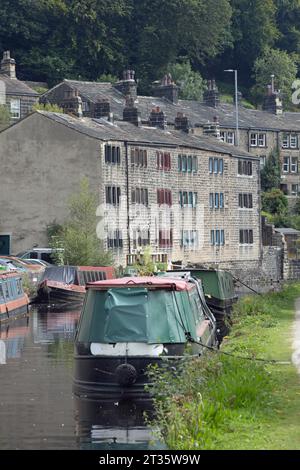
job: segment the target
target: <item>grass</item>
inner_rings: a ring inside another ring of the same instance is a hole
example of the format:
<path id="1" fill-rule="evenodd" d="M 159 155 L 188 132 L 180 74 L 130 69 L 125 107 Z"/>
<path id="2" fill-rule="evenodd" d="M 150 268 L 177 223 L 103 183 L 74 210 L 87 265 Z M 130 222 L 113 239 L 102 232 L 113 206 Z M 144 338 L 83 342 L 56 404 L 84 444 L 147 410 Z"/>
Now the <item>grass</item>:
<path id="1" fill-rule="evenodd" d="M 268 364 L 252 360 L 244 360 L 213 352 L 204 359 L 194 360 L 172 370 L 152 370 L 151 374 L 155 380 L 154 392 L 158 423 L 160 427 L 160 437 L 170 449 L 194 450 L 199 449 L 239 449 L 282 450 L 300 449 L 300 378 L 293 365 Z M 222 351 L 231 353 L 236 356 L 245 356 L 255 358 L 275 359 L 285 362 L 291 360 L 292 328 L 294 317 L 294 303 L 296 298 L 300 297 L 300 284 L 285 286 L 280 293 L 245 298 L 237 304 L 234 316 L 234 325 L 230 337 L 223 342 Z"/>

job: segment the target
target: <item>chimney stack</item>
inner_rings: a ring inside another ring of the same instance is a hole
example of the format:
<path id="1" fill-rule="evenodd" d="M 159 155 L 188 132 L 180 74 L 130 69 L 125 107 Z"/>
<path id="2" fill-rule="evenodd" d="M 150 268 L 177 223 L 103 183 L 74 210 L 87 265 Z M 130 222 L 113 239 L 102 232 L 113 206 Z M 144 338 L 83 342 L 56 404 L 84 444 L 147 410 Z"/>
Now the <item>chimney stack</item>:
<path id="1" fill-rule="evenodd" d="M 203 127 L 203 133 L 206 135 L 210 136 L 215 137 L 218 139 L 220 139 L 220 127 L 219 120 L 218 116 L 214 116 L 213 121 L 214 122 L 207 122 Z"/>
<path id="2" fill-rule="evenodd" d="M 125 107 L 123 111 L 123 120 L 131 123 L 137 126 L 141 126 L 141 118 L 140 113 L 135 105 L 135 100 L 130 96 L 126 96 L 126 102 Z"/>
<path id="3" fill-rule="evenodd" d="M 275 90 L 274 77 L 274 75 L 271 75 L 271 79 L 272 79 L 271 83 L 267 87 L 267 93 L 264 99 L 263 106 L 263 110 L 276 115 L 282 115 L 283 113 L 283 105 L 282 98 L 280 92 L 281 91 Z"/>
<path id="4" fill-rule="evenodd" d="M 63 100 L 61 105 L 64 111 L 64 113 L 73 115 L 79 118 L 83 117 L 82 104 L 82 100 L 80 96 L 79 95 L 77 90 L 70 89 L 65 91 L 64 96 L 64 100 Z"/>
<path id="5" fill-rule="evenodd" d="M 113 86 L 125 96 L 129 96 L 135 100 L 137 99 L 137 84 L 135 80 L 135 71 L 133 70 L 125 70 L 123 73 L 123 80 L 121 80 L 113 85 Z"/>
<path id="6" fill-rule="evenodd" d="M 175 130 L 180 130 L 185 132 L 188 133 L 190 128 L 190 123 L 186 115 L 178 111 L 176 118 L 175 119 Z"/>
<path id="7" fill-rule="evenodd" d="M 1 62 L 0 73 L 6 75 L 12 79 L 16 79 L 16 61 L 10 57 L 10 51 L 5 51 L 3 54 L 3 58 Z"/>
<path id="8" fill-rule="evenodd" d="M 179 88 L 173 80 L 171 74 L 169 73 L 164 76 L 159 85 L 158 86 L 156 82 L 154 85 L 154 96 L 160 98 L 164 98 L 173 103 L 176 104 L 178 103 L 178 94 Z"/>
<path id="9" fill-rule="evenodd" d="M 204 91 L 203 98 L 203 104 L 212 107 L 216 108 L 220 103 L 220 101 L 219 92 L 214 79 L 207 81 L 207 90 Z"/>
<path id="10" fill-rule="evenodd" d="M 161 128 L 162 129 L 166 129 L 167 125 L 167 121 L 164 112 L 158 106 L 155 108 L 153 108 L 150 114 L 149 118 L 149 122 L 150 126 L 155 127 Z"/>

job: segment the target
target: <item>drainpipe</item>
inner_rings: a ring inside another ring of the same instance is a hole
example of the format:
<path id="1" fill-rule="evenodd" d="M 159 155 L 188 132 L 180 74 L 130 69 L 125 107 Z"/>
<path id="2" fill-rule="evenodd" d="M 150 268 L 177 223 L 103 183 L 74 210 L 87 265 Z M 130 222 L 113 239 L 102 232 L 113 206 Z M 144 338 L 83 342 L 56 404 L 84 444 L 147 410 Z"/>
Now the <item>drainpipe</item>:
<path id="1" fill-rule="evenodd" d="M 129 209 L 130 211 L 129 192 L 129 168 L 128 147 L 128 141 L 124 141 L 125 147 L 125 157 L 126 171 L 125 169 L 126 175 L 126 194 L 127 214 L 127 236 L 128 250 L 128 254 L 131 254 L 131 250 L 130 229 L 130 216 Z"/>

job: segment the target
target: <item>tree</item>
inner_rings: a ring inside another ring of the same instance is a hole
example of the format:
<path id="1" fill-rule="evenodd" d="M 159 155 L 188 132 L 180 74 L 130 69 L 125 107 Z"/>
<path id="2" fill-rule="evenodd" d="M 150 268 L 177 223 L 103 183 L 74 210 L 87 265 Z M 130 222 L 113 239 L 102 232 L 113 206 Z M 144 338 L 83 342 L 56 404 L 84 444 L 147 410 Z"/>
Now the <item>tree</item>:
<path id="1" fill-rule="evenodd" d="M 0 105 L 0 131 L 4 129 L 9 126 L 10 120 L 10 114 L 7 108 L 8 107 L 4 105 Z"/>
<path id="2" fill-rule="evenodd" d="M 261 182 L 262 190 L 266 192 L 275 189 L 279 189 L 281 180 L 281 170 L 280 165 L 279 152 L 274 149 L 270 154 L 262 171 L 261 172 Z"/>
<path id="3" fill-rule="evenodd" d="M 287 104 L 291 102 L 292 94 L 292 85 L 296 78 L 297 72 L 297 66 L 294 59 L 287 52 L 276 49 L 267 48 L 261 56 L 256 59 L 254 66 L 254 74 L 256 83 L 252 91 L 256 99 L 261 99 L 266 93 L 266 87 L 271 81 L 270 75 L 273 74 L 275 75 L 276 88 L 280 90 L 284 98 L 284 104 Z"/>
<path id="4" fill-rule="evenodd" d="M 96 217 L 97 199 L 90 189 L 88 179 L 84 178 L 81 182 L 80 187 L 80 191 L 72 196 L 69 203 L 69 219 L 58 231 L 59 235 L 58 246 L 64 247 L 64 264 L 77 265 L 100 266 L 113 264 L 111 252 L 104 251 L 102 243 L 97 237 L 96 231 L 97 221 Z"/>
<path id="5" fill-rule="evenodd" d="M 33 111 L 43 111 L 59 113 L 63 113 L 63 109 L 58 106 L 59 105 L 48 103 L 44 104 L 38 103 L 33 106 Z"/>
<path id="6" fill-rule="evenodd" d="M 170 72 L 174 81 L 180 86 L 180 90 L 179 94 L 181 99 L 202 100 L 203 94 L 206 87 L 203 79 L 200 73 L 193 71 L 191 65 L 189 61 L 185 61 L 185 62 L 173 64 L 167 68 L 166 72 Z"/>
<path id="7" fill-rule="evenodd" d="M 273 189 L 267 192 L 262 193 L 262 207 L 263 211 L 274 215 L 283 216 L 287 214 L 288 208 L 288 202 L 287 198 L 280 189 Z"/>

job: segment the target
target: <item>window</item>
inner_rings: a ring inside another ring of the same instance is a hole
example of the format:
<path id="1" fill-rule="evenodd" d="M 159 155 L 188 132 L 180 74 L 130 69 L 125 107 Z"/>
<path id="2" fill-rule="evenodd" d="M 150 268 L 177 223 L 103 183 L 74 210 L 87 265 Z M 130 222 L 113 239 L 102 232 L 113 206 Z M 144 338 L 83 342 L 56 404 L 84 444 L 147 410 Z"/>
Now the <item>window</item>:
<path id="1" fill-rule="evenodd" d="M 242 229 L 244 230 L 240 230 L 240 237 L 239 235 L 241 245 L 251 245 L 254 243 L 253 238 L 253 230 L 251 229 Z"/>
<path id="2" fill-rule="evenodd" d="M 252 194 L 244 193 L 240 194 L 239 195 L 239 208 L 244 209 L 252 209 L 253 207 L 253 198 Z"/>
<path id="3" fill-rule="evenodd" d="M 282 148 L 289 148 L 289 135 L 287 134 L 283 134 L 282 141 Z"/>
<path id="4" fill-rule="evenodd" d="M 220 140 L 229 144 L 234 145 L 235 141 L 235 133 L 232 131 L 221 131 L 220 134 Z"/>
<path id="5" fill-rule="evenodd" d="M 238 163 L 238 175 L 243 176 L 252 176 L 252 162 L 250 161 L 243 160 L 239 160 Z"/>
<path id="6" fill-rule="evenodd" d="M 223 209 L 224 207 L 224 194 L 222 193 L 220 193 L 220 209 Z"/>
<path id="7" fill-rule="evenodd" d="M 187 248 L 190 247 L 196 247 L 198 244 L 198 232 L 194 230 L 183 230 L 181 233 L 181 247 Z"/>
<path id="8" fill-rule="evenodd" d="M 146 246 L 150 245 L 150 231 L 147 229 L 141 230 L 140 228 L 136 228 L 138 229 L 133 230 L 133 235 L 132 239 L 133 243 L 133 248 L 135 248 L 135 249 L 139 247 Z"/>
<path id="9" fill-rule="evenodd" d="M 158 151 L 156 152 L 157 158 L 157 168 L 164 171 L 169 171 L 171 168 L 171 157 L 170 153 Z"/>
<path id="10" fill-rule="evenodd" d="M 120 147 L 116 146 L 108 145 L 109 144 L 105 145 L 105 162 L 107 163 L 116 164 L 120 164 L 120 156 L 121 152 L 120 151 Z"/>
<path id="11" fill-rule="evenodd" d="M 209 198 L 209 205 L 210 209 L 213 209 L 214 207 L 214 193 L 210 193 Z"/>
<path id="12" fill-rule="evenodd" d="M 219 159 L 219 173 L 222 174 L 223 174 L 224 170 L 224 163 L 223 159 Z"/>
<path id="13" fill-rule="evenodd" d="M 182 172 L 187 172 L 187 157 L 186 155 L 182 155 Z"/>
<path id="14" fill-rule="evenodd" d="M 227 143 L 233 145 L 234 145 L 234 133 L 232 132 L 228 132 L 227 135 Z"/>
<path id="15" fill-rule="evenodd" d="M 122 232 L 119 230 L 113 230 L 115 231 L 110 231 L 108 234 L 107 240 L 108 248 L 122 248 L 123 246 Z"/>
<path id="16" fill-rule="evenodd" d="M 219 168 L 219 160 L 218 158 L 214 158 L 214 174 L 218 174 Z"/>
<path id="17" fill-rule="evenodd" d="M 266 157 L 265 155 L 261 155 L 257 157 L 260 158 L 260 167 L 262 170 L 265 166 L 266 162 Z"/>
<path id="18" fill-rule="evenodd" d="M 179 203 L 181 207 L 187 207 L 195 208 L 197 205 L 198 193 L 194 192 L 180 191 L 179 194 Z"/>
<path id="19" fill-rule="evenodd" d="M 297 134 L 289 134 L 285 133 L 282 137 L 282 148 L 286 149 L 289 148 L 294 149 L 298 148 L 298 138 Z"/>
<path id="20" fill-rule="evenodd" d="M 291 160 L 291 172 L 294 173 L 298 173 L 298 158 L 296 157 L 292 157 Z"/>
<path id="21" fill-rule="evenodd" d="M 165 189 L 158 189 L 157 192 L 157 201 L 158 205 L 161 205 L 166 204 L 170 206 L 172 205 L 172 194 L 171 190 Z"/>
<path id="22" fill-rule="evenodd" d="M 294 196 L 298 196 L 298 184 L 292 184 L 291 187 L 291 195 Z"/>
<path id="23" fill-rule="evenodd" d="M 219 194 L 217 193 L 215 193 L 215 202 L 214 206 L 217 210 L 219 207 Z"/>
<path id="24" fill-rule="evenodd" d="M 213 158 L 209 158 L 209 173 L 212 174 L 213 172 Z"/>
<path id="25" fill-rule="evenodd" d="M 198 160 L 197 156 L 193 156 L 192 169 L 193 173 L 196 173 L 198 170 Z"/>
<path id="26" fill-rule="evenodd" d="M 250 135 L 250 146 L 253 147 L 257 147 L 258 142 L 257 135 L 258 134 L 252 133 Z"/>
<path id="27" fill-rule="evenodd" d="M 90 108 L 90 106 L 89 102 L 85 101 L 83 101 L 82 104 L 82 111 L 85 112 L 89 112 Z"/>
<path id="28" fill-rule="evenodd" d="M 295 134 L 291 134 L 290 137 L 290 148 L 294 149 L 298 147 L 298 136 Z"/>
<path id="29" fill-rule="evenodd" d="M 106 186 L 106 203 L 108 204 L 119 205 L 120 203 L 121 192 L 121 188 L 120 187 L 112 186 Z"/>
<path id="30" fill-rule="evenodd" d="M 191 173 L 192 171 L 193 165 L 192 160 L 192 156 L 188 156 L 187 165 L 187 171 Z"/>
<path id="31" fill-rule="evenodd" d="M 266 145 L 266 134 L 258 134 L 258 146 L 261 147 L 265 147 Z"/>
<path id="32" fill-rule="evenodd" d="M 147 150 L 145 150 L 137 148 L 132 148 L 131 151 L 131 157 L 130 155 L 131 165 L 134 166 L 147 168 Z"/>
<path id="33" fill-rule="evenodd" d="M 284 157 L 283 162 L 283 171 L 284 173 L 288 173 L 289 172 L 290 164 L 290 158 L 288 157 Z"/>
<path id="34" fill-rule="evenodd" d="M 180 155 L 178 155 L 178 171 L 181 172 L 182 170 L 182 156 Z"/>
<path id="35" fill-rule="evenodd" d="M 159 230 L 159 247 L 163 248 L 167 248 L 172 247 L 173 243 L 172 229 L 168 230 Z"/>
<path id="36" fill-rule="evenodd" d="M 132 204 L 138 203 L 136 204 L 142 204 L 146 206 L 148 206 L 148 189 L 144 188 L 134 188 L 131 193 L 132 197 Z"/>
<path id="37" fill-rule="evenodd" d="M 218 230 L 211 230 L 211 235 L 210 237 L 212 246 L 224 246 L 225 244 L 225 233 L 223 229 L 222 230 L 216 229 Z"/>
<path id="38" fill-rule="evenodd" d="M 12 118 L 15 119 L 20 119 L 21 115 L 21 103 L 20 99 L 11 99 L 10 104 L 10 113 Z"/>

